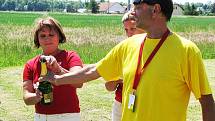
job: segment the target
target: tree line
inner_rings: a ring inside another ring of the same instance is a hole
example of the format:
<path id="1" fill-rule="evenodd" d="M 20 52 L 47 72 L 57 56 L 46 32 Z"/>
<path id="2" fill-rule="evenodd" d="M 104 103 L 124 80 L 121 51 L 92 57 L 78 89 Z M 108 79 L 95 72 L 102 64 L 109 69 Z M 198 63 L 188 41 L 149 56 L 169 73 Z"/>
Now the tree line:
<path id="1" fill-rule="evenodd" d="M 98 3 L 94 0 L 87 1 L 85 0 L 87 2 L 82 2 L 81 0 L 77 1 L 61 0 L 0 0 L 0 10 L 3 11 L 48 11 L 63 12 L 61 11 L 70 12 L 77 12 L 78 9 L 84 8 L 94 13 L 97 13 L 99 8 L 98 5 Z M 103 1 L 105 0 L 100 0 Z"/>
<path id="2" fill-rule="evenodd" d="M 99 3 L 107 1 L 110 1 L 108 0 L 101 0 L 98 2 L 95 0 L 85 0 L 85 2 L 80 1 L 82 0 L 77 1 L 67 0 L 0 0 L 0 10 L 3 11 L 48 11 L 63 12 L 61 11 L 68 12 L 77 12 L 79 8 L 80 9 L 86 9 L 87 12 L 98 13 L 99 7 Z M 199 3 L 191 3 L 187 2 L 183 5 L 180 5 L 181 7 L 184 11 L 184 15 L 215 15 L 215 3 L 209 2 L 207 4 Z"/>
<path id="3" fill-rule="evenodd" d="M 184 15 L 215 15 L 215 3 L 209 2 L 207 4 L 199 3 L 192 3 L 186 2 L 183 7 L 184 11 Z"/>

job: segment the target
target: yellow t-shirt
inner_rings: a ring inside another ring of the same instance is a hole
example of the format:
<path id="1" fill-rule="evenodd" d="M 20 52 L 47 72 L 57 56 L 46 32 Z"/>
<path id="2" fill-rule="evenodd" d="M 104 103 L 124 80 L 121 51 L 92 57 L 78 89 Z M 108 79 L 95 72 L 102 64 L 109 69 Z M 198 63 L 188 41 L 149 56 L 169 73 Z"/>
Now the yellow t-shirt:
<path id="1" fill-rule="evenodd" d="M 123 83 L 122 114 L 122 121 L 186 121 L 186 113 L 187 107 L 189 100 L 191 90 L 197 99 L 201 97 L 201 95 L 207 94 L 211 94 L 211 90 L 208 81 L 204 66 L 202 60 L 200 51 L 195 44 L 190 41 L 185 39 L 174 33 L 172 33 L 166 40 L 156 54 L 148 66 L 145 70 L 142 76 L 139 84 L 137 88 L 135 106 L 135 113 L 128 109 L 129 94 L 131 93 L 133 84 L 134 77 L 137 65 L 138 58 L 140 45 L 144 38 L 145 34 L 134 36 L 120 43 L 109 52 L 107 56 L 97 63 L 97 70 L 100 75 L 106 80 L 115 80 L 122 76 L 123 78 Z M 144 45 L 142 57 L 141 62 L 142 67 L 149 55 L 155 47 L 160 39 L 151 39 L 147 38 Z"/>

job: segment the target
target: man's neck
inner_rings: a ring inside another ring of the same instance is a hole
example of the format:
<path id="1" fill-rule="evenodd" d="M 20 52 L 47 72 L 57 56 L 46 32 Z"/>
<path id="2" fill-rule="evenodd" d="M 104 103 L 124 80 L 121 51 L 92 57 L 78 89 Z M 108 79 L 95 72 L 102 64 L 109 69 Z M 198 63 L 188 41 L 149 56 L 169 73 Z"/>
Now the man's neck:
<path id="1" fill-rule="evenodd" d="M 153 24 L 148 30 L 147 33 L 147 37 L 153 39 L 158 39 L 162 38 L 163 34 L 167 31 L 168 28 L 166 24 L 167 23 L 159 24 L 160 23 L 156 24 L 157 23 Z"/>

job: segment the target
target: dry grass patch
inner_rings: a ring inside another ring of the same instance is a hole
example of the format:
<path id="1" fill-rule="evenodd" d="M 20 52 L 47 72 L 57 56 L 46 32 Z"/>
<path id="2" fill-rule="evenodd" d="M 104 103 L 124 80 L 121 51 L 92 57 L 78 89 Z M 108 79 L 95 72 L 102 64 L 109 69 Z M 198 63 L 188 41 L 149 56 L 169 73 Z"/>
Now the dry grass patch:
<path id="1" fill-rule="evenodd" d="M 11 67 L 13 68 L 8 68 L 0 69 L 0 102 L 1 100 L 0 109 L 0 120 L 7 121 L 33 121 L 33 119 L 34 111 L 33 106 L 26 106 L 23 101 L 22 98 L 22 90 L 21 86 L 22 82 L 22 67 Z M 98 80 L 84 84 L 83 88 L 79 89 L 78 88 L 78 93 L 80 101 L 81 111 L 81 115 L 82 121 L 110 121 L 111 119 L 111 113 L 112 105 L 114 98 L 114 94 L 106 91 L 104 85 L 104 81 L 99 80 Z M 201 110 L 200 104 L 198 100 L 195 99 L 193 95 L 192 94 L 189 104 L 188 110 L 187 121 L 202 121 Z M 215 93 L 215 83 L 214 81 L 215 77 L 214 72 L 215 74 L 215 60 L 206 60 L 204 61 L 206 66 L 207 72 L 212 89 Z"/>
<path id="2" fill-rule="evenodd" d="M 180 34 L 181 36 L 186 38 L 192 41 L 197 42 L 202 42 L 211 43 L 215 43 L 215 36 L 214 32 L 189 32 L 191 33 L 185 32 L 178 32 L 179 36 Z"/>

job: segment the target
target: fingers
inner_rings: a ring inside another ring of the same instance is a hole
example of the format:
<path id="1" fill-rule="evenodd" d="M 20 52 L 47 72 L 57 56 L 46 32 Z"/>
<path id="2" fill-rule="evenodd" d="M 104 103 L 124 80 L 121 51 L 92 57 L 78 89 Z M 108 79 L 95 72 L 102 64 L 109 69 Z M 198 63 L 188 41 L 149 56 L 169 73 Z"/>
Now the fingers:
<path id="1" fill-rule="evenodd" d="M 47 76 L 43 76 L 45 77 L 40 77 L 39 76 L 38 81 L 41 82 L 48 80 Z"/>
<path id="2" fill-rule="evenodd" d="M 50 66 L 58 62 L 56 61 L 55 57 L 50 55 L 50 56 L 41 55 L 41 58 L 45 59 L 46 61 L 47 66 Z"/>
<path id="3" fill-rule="evenodd" d="M 49 76 L 41 77 L 38 78 L 39 83 L 40 82 L 45 81 L 47 81 L 54 85 L 58 86 L 57 80 L 58 76 L 59 75 L 55 75 L 51 74 Z"/>
<path id="4" fill-rule="evenodd" d="M 56 72 L 61 72 L 61 68 L 57 61 L 55 57 L 50 55 L 50 56 L 41 55 L 41 59 L 45 60 L 47 68 L 51 71 L 55 73 Z"/>
<path id="5" fill-rule="evenodd" d="M 47 62 L 46 62 L 48 67 L 51 67 L 55 65 L 53 64 L 57 64 L 57 62 L 55 58 L 56 57 L 50 56 L 46 56 L 46 58 Z"/>
<path id="6" fill-rule="evenodd" d="M 38 88 L 36 91 L 36 95 L 38 98 L 42 98 L 42 93 Z"/>
<path id="7" fill-rule="evenodd" d="M 42 92 L 38 89 L 36 89 L 35 95 L 36 93 L 35 100 L 36 104 L 37 103 L 41 101 L 42 97 L 43 99 Z"/>
<path id="8" fill-rule="evenodd" d="M 42 57 L 46 58 L 46 62 L 47 68 L 51 71 L 55 73 L 57 72 L 61 72 L 61 68 L 56 59 L 54 56 L 44 56 Z"/>
<path id="9" fill-rule="evenodd" d="M 48 81 L 52 84 L 58 86 L 60 85 L 59 81 L 60 83 L 59 79 L 62 77 L 59 75 L 53 75 L 52 78 L 51 77 Z"/>

